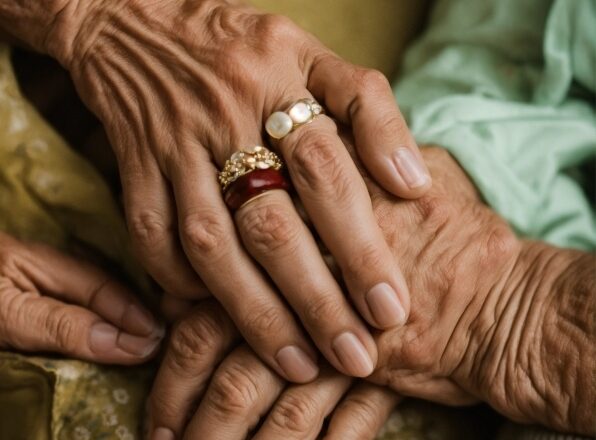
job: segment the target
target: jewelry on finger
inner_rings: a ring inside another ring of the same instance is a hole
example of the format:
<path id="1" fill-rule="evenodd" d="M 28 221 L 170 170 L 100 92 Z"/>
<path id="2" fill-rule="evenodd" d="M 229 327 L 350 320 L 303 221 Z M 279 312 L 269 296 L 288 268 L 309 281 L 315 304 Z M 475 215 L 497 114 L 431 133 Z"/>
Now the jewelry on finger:
<path id="1" fill-rule="evenodd" d="M 324 113 L 322 106 L 313 99 L 306 98 L 298 101 L 289 106 L 285 112 L 281 111 L 275 112 L 269 116 L 265 124 L 265 129 L 270 136 L 275 139 L 281 139 L 299 127 L 307 124 L 311 122 L 318 116 Z"/>
<path id="2" fill-rule="evenodd" d="M 281 171 L 272 168 L 262 170 L 258 169 L 251 172 L 240 177 L 232 183 L 224 194 L 224 199 L 229 209 L 233 212 L 271 191 L 276 189 L 289 190 L 289 183 Z"/>
<path id="3" fill-rule="evenodd" d="M 254 146 L 235 152 L 225 163 L 223 168 L 217 177 L 224 193 L 230 185 L 239 178 L 256 170 L 266 170 L 268 169 L 279 170 L 284 166 L 278 155 L 262 146 Z"/>

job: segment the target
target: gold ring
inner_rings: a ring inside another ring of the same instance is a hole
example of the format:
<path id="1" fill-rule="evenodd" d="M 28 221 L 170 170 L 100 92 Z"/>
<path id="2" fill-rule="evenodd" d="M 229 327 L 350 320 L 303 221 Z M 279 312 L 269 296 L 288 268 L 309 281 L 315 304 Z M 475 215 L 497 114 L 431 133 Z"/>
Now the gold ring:
<path id="1" fill-rule="evenodd" d="M 265 124 L 265 129 L 270 136 L 275 139 L 281 139 L 297 128 L 313 121 L 318 116 L 324 113 L 323 107 L 319 103 L 312 99 L 307 98 L 294 102 L 285 112 L 277 111 L 270 115 Z"/>
<path id="2" fill-rule="evenodd" d="M 223 191 L 224 191 L 236 180 L 242 176 L 257 170 L 261 170 L 272 169 L 278 171 L 283 167 L 283 163 L 279 156 L 273 152 L 262 146 L 254 146 L 236 152 L 226 161 L 224 166 L 218 176 L 218 179 Z"/>

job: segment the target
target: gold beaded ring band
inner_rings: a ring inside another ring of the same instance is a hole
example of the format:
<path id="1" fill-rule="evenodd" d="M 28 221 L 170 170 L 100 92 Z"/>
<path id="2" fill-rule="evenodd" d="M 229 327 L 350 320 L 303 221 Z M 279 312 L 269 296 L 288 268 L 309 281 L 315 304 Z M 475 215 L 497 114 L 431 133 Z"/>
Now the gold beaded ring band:
<path id="1" fill-rule="evenodd" d="M 259 170 L 270 169 L 279 170 L 284 166 L 278 155 L 262 146 L 253 146 L 234 153 L 226 162 L 222 170 L 218 175 L 219 181 L 223 191 L 226 191 L 229 186 L 240 177 L 255 170 Z"/>
<path id="2" fill-rule="evenodd" d="M 281 139 L 297 128 L 313 121 L 318 116 L 324 113 L 322 106 L 313 99 L 302 99 L 292 104 L 285 112 L 277 111 L 270 115 L 265 124 L 265 129 L 270 136 L 275 139 Z"/>
<path id="3" fill-rule="evenodd" d="M 262 146 L 254 146 L 234 153 L 226 162 L 223 169 L 218 176 L 220 184 L 224 193 L 224 199 L 229 208 L 234 211 L 266 192 L 276 189 L 289 190 L 289 184 L 281 171 L 283 164 L 280 158 L 274 153 Z"/>

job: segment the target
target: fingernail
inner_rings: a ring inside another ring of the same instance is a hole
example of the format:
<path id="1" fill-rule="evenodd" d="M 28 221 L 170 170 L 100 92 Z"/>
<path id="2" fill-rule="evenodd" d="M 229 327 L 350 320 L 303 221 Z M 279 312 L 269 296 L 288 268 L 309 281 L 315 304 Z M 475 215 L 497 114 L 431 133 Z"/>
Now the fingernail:
<path id="1" fill-rule="evenodd" d="M 156 330 L 156 322 L 150 314 L 145 310 L 134 304 L 131 304 L 128 308 L 125 317 L 125 323 L 130 331 L 136 334 L 148 336 Z"/>
<path id="2" fill-rule="evenodd" d="M 315 363 L 303 350 L 296 346 L 288 346 L 279 350 L 276 356 L 276 360 L 290 381 L 294 382 L 303 383 L 312 381 L 317 377 L 319 370 Z"/>
<path id="3" fill-rule="evenodd" d="M 398 172 L 409 188 L 414 189 L 425 185 L 430 179 L 430 177 L 424 166 L 411 150 L 406 147 L 402 147 L 393 153 L 393 162 Z"/>
<path id="4" fill-rule="evenodd" d="M 161 341 L 161 338 L 151 338 L 141 337 L 125 333 L 121 333 L 117 340 L 118 347 L 131 354 L 137 356 L 144 358 L 154 351 Z"/>
<path id="5" fill-rule="evenodd" d="M 388 328 L 403 324 L 405 321 L 405 312 L 394 289 L 388 283 L 379 283 L 370 289 L 366 296 L 367 303 L 375 321 L 383 328 Z"/>
<path id="6" fill-rule="evenodd" d="M 93 325 L 90 330 L 89 341 L 90 349 L 94 352 L 101 353 L 115 348 L 118 334 L 118 329 L 109 324 L 100 322 Z"/>
<path id="7" fill-rule="evenodd" d="M 344 367 L 349 374 L 356 377 L 364 377 L 368 376 L 373 372 L 374 366 L 372 361 L 366 349 L 360 341 L 357 336 L 350 332 L 345 332 L 334 339 L 332 347 L 337 356 Z"/>
<path id="8" fill-rule="evenodd" d="M 161 427 L 154 429 L 151 439 L 152 440 L 174 440 L 175 438 L 173 431 L 167 428 Z"/>

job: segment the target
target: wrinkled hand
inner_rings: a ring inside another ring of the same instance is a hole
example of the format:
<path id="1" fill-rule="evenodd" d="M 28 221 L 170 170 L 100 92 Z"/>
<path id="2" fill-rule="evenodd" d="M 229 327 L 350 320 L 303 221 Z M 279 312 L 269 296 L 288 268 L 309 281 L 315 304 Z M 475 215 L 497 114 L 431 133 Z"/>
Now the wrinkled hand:
<path id="1" fill-rule="evenodd" d="M 566 321 L 552 316 L 552 306 L 546 307 L 546 298 L 556 291 L 553 279 L 578 253 L 571 259 L 544 245 L 519 241 L 503 220 L 482 203 L 474 187 L 460 167 L 443 149 L 427 148 L 422 151 L 433 173 L 435 183 L 428 195 L 417 201 L 401 201 L 387 194 L 372 182 L 368 183 L 378 221 L 402 266 L 410 284 L 416 287 L 410 321 L 404 327 L 376 333 L 380 356 L 378 370 L 368 379 L 400 393 L 452 405 L 459 405 L 484 400 L 513 420 L 537 422 L 568 431 L 573 420 L 568 418 L 568 401 L 557 396 L 557 380 L 547 381 L 543 364 L 563 333 L 559 328 Z M 179 435 L 186 422 L 187 408 L 204 396 L 207 382 L 226 353 L 216 341 L 226 341 L 225 346 L 238 337 L 224 322 L 228 319 L 216 310 L 206 310 L 204 319 L 184 319 L 176 328 L 151 396 L 152 427 L 167 427 Z M 249 413 L 225 399 L 227 395 L 256 403 L 251 407 L 257 413 L 264 413 L 256 389 L 247 384 L 243 369 L 230 360 L 232 373 L 223 373 L 213 382 L 211 396 L 195 415 L 190 426 L 217 427 L 244 432 L 257 420 L 239 421 Z M 582 296 L 570 290 L 571 298 L 555 311 L 574 318 L 594 310 L 594 304 L 583 304 Z M 576 416 L 575 429 L 584 433 L 590 412 L 585 403 L 593 401 L 593 387 L 580 391 L 584 404 Z M 567 366 L 578 358 L 571 352 L 559 358 L 565 374 L 576 371 Z M 163 304 L 170 315 L 182 307 L 167 299 Z M 591 364 L 589 355 L 579 369 Z M 586 333 L 574 331 L 579 338 L 586 339 Z M 593 260 L 588 259 L 586 267 L 593 267 Z M 325 410 L 317 406 L 320 418 Z M 246 353 L 232 355 L 244 359 Z M 243 415 L 235 419 L 234 411 Z M 243 388 L 234 390 L 235 383 Z"/>
<path id="2" fill-rule="evenodd" d="M 326 367 L 315 381 L 304 385 L 290 385 L 264 364 L 246 345 L 234 348 L 240 336 L 223 309 L 213 301 L 207 300 L 178 320 L 171 336 L 170 342 L 150 396 L 147 435 L 148 440 L 198 439 L 205 440 L 244 440 L 250 432 L 250 438 L 261 440 L 293 439 L 300 440 L 317 439 L 324 432 L 328 440 L 360 440 L 373 439 L 398 401 L 397 395 L 384 388 L 361 382 L 357 382 Z M 328 428 L 323 430 L 323 422 L 329 416 Z"/>
<path id="3" fill-rule="evenodd" d="M 149 313 L 127 289 L 98 269 L 43 245 L 22 243 L 0 232 L 0 348 L 31 352 L 53 352 L 80 359 L 102 363 L 131 364 L 141 363 L 154 355 L 163 335 L 163 330 Z"/>
<path id="4" fill-rule="evenodd" d="M 439 148 L 423 148 L 423 155 L 433 176 L 433 188 L 418 201 L 399 201 L 368 180 L 376 216 L 413 292 L 410 319 L 404 327 L 377 333 L 376 339 L 379 351 L 378 370 L 369 378 L 374 382 L 387 385 L 401 394 L 457 406 L 482 399 L 512 420 L 541 424 L 561 430 L 589 433 L 591 424 L 595 389 L 589 370 L 594 364 L 594 351 L 586 341 L 593 334 L 594 288 L 594 258 L 580 252 L 555 248 L 546 244 L 519 240 L 505 222 L 485 205 L 464 172 L 449 154 Z"/>
<path id="5" fill-rule="evenodd" d="M 272 112 L 286 108 L 292 101 L 313 96 L 324 103 L 331 116 L 352 125 L 362 158 L 374 176 L 390 190 L 404 197 L 417 197 L 430 187 L 431 182 L 416 145 L 396 105 L 389 83 L 382 74 L 347 64 L 285 17 L 262 14 L 247 6 L 224 0 L 175 1 L 107 0 L 99 2 L 61 0 L 66 3 L 47 39 L 66 41 L 52 51 L 70 71 L 82 98 L 103 122 L 119 161 L 128 222 L 138 254 L 150 274 L 172 295 L 197 299 L 207 294 L 203 281 L 224 307 L 252 348 L 279 374 L 297 383 L 312 380 L 317 374 L 315 350 L 305 336 L 297 317 L 330 364 L 347 375 L 366 376 L 373 370 L 378 355 L 370 333 L 326 267 L 316 243 L 285 191 L 271 191 L 239 210 L 233 219 L 224 204 L 215 172 L 234 151 L 254 145 L 263 145 L 263 122 Z M 366 188 L 330 117 L 321 116 L 272 145 L 284 157 L 290 177 L 320 237 L 340 265 L 354 304 L 366 321 L 377 328 L 388 328 L 405 323 L 409 310 L 409 292 L 376 223 Z"/>

